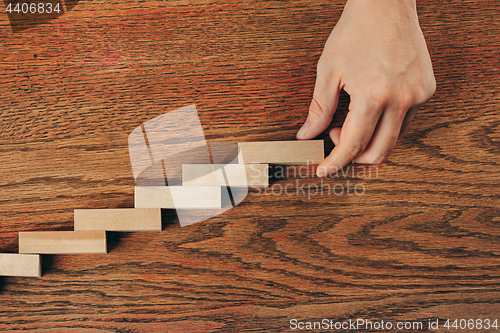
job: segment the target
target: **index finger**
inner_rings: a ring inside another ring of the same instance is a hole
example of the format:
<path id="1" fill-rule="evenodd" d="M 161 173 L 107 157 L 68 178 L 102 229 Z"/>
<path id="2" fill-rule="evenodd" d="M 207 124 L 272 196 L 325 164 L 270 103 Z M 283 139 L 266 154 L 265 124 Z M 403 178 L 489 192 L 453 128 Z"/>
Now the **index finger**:
<path id="1" fill-rule="evenodd" d="M 350 110 L 343 124 L 339 142 L 329 155 L 319 164 L 317 172 L 319 177 L 325 177 L 329 174 L 342 168 L 352 161 L 365 150 L 373 134 L 384 108 L 382 104 L 373 99 L 362 97 L 353 96 L 350 106 Z"/>

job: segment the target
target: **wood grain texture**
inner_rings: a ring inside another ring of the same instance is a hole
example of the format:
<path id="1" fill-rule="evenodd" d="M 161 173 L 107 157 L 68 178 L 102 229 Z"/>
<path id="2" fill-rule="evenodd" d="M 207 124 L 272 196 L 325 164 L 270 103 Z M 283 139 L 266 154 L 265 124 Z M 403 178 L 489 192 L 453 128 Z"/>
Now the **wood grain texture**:
<path id="1" fill-rule="evenodd" d="M 180 229 L 174 213 L 164 212 L 163 233 L 110 233 L 108 255 L 43 256 L 43 278 L 0 278 L 0 330 L 124 332 L 281 332 L 289 330 L 289 319 L 309 320 L 362 318 L 397 321 L 457 318 L 492 318 L 500 313 L 500 199 L 499 42 L 500 29 L 498 0 L 452 0 L 448 1 L 418 1 L 420 22 L 432 57 L 438 88 L 434 98 L 423 106 L 386 164 L 368 171 L 359 165 L 332 179 L 277 177 L 267 191 L 253 190 L 241 205 L 207 221 Z M 345 1 L 157 1 L 81 1 L 59 18 L 14 34 L 7 16 L 0 13 L 0 252 L 18 252 L 18 231 L 72 230 L 73 209 L 134 207 L 134 182 L 127 149 L 128 134 L 142 123 L 169 110 L 196 103 L 207 140 L 227 142 L 293 140 L 306 115 L 314 87 L 316 65 L 327 37 L 340 16 Z M 332 125 L 340 125 L 348 110 L 349 97 L 343 93 Z M 313 196 L 315 184 L 325 190 Z"/>

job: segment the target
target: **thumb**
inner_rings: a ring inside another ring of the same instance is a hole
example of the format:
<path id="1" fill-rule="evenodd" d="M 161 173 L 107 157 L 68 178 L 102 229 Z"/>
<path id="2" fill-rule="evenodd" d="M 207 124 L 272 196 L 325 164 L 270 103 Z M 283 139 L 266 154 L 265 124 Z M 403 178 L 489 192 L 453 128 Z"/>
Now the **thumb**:
<path id="1" fill-rule="evenodd" d="M 309 112 L 305 122 L 297 134 L 297 139 L 304 140 L 313 139 L 324 131 L 330 124 L 337 107 L 340 89 L 339 86 L 339 82 L 327 82 L 325 75 L 318 74 L 318 75 L 312 101 L 309 108 Z"/>

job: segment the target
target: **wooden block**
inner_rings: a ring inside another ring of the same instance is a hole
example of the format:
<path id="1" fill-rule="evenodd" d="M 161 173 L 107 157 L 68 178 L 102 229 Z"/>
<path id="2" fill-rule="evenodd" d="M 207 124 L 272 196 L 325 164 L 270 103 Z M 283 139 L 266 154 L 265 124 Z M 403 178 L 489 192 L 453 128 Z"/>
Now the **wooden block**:
<path id="1" fill-rule="evenodd" d="M 25 254 L 10 254 L 0 253 L 0 276 L 28 277 L 41 277 L 41 255 Z"/>
<path id="2" fill-rule="evenodd" d="M 25 253 L 48 254 L 103 254 L 107 253 L 106 231 L 51 231 L 47 232 L 19 232 L 19 253 Z"/>
<path id="3" fill-rule="evenodd" d="M 140 231 L 162 231 L 161 208 L 138 208 L 136 209 L 76 209 L 74 212 L 74 227 L 75 231 L 86 230 L 94 230 L 117 231 L 123 232 Z"/>
<path id="4" fill-rule="evenodd" d="M 194 164 L 190 165 L 183 165 L 182 176 L 184 186 L 217 186 L 240 187 L 267 187 L 269 184 L 269 173 L 267 164 Z"/>
<path id="5" fill-rule="evenodd" d="M 135 208 L 155 208 L 178 209 L 218 209 L 222 208 L 222 203 L 221 186 L 159 186 L 157 187 L 135 187 Z"/>
<path id="6" fill-rule="evenodd" d="M 239 164 L 258 163 L 263 163 L 283 165 L 319 164 L 324 158 L 324 140 L 302 140 L 300 141 L 280 141 L 258 142 L 241 142 L 238 144 L 239 148 Z"/>

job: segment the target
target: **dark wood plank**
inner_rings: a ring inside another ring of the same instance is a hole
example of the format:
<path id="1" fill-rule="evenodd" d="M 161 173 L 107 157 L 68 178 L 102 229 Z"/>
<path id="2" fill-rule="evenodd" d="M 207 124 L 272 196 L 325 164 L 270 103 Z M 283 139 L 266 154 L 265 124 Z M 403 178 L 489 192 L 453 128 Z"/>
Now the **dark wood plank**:
<path id="1" fill-rule="evenodd" d="M 302 321 L 364 319 L 391 321 L 418 321 L 454 319 L 498 319 L 500 298 L 500 202 L 498 186 L 500 179 L 499 81 L 500 36 L 499 5 L 494 1 L 419 1 L 419 17 L 432 56 L 438 87 L 435 97 L 420 110 L 406 135 L 400 140 L 388 163 L 362 177 L 363 165 L 330 180 L 285 178 L 275 180 L 267 194 L 254 189 L 241 205 L 208 221 L 180 229 L 173 214 L 165 213 L 162 233 L 111 233 L 108 237 L 109 255 L 44 256 L 42 279 L 0 278 L 0 330 L 72 330 L 141 332 L 287 331 L 292 317 Z M 216 141 L 292 140 L 305 118 L 314 85 L 316 64 L 328 35 L 341 14 L 344 1 L 175 1 L 155 2 L 81 1 L 64 4 L 69 9 L 61 17 L 25 30 L 13 32 L 7 15 L 0 15 L 0 252 L 17 252 L 17 232 L 22 231 L 73 229 L 73 209 L 133 207 L 134 182 L 127 149 L 127 135 L 142 122 L 175 108 L 196 103 L 207 140 Z M 334 123 L 340 125 L 347 111 L 349 97 L 343 93 Z M 322 187 L 324 192 L 309 197 L 301 192 L 301 187 Z M 350 188 L 364 189 L 364 195 L 346 193 L 348 181 Z M 274 195 L 288 185 L 289 194 Z M 338 193 L 327 193 L 328 185 Z"/>

